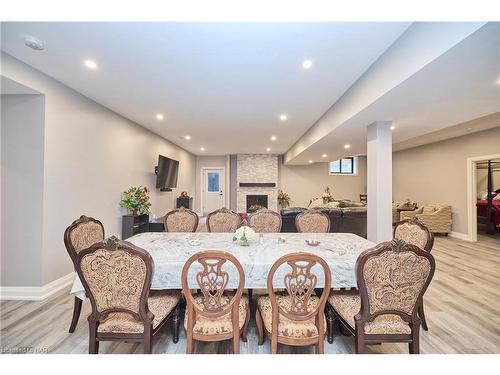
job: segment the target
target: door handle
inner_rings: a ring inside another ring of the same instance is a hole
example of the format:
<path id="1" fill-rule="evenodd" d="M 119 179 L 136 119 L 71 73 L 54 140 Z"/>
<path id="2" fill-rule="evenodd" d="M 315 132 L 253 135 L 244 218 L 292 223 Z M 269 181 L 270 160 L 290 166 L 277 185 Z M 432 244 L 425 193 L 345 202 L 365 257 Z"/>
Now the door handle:
<path id="1" fill-rule="evenodd" d="M 223 195 L 223 191 L 220 191 L 220 195 L 222 196 Z"/>

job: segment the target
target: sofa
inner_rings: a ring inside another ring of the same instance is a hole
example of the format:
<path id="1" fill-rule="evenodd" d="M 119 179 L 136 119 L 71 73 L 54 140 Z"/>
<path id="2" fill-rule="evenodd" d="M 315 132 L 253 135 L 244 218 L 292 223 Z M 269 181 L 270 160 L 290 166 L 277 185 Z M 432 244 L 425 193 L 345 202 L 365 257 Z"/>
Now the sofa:
<path id="1" fill-rule="evenodd" d="M 342 200 L 344 201 L 339 201 L 338 207 L 316 207 L 311 209 L 319 210 L 327 214 L 330 219 L 330 232 L 335 233 L 353 233 L 365 238 L 367 237 L 367 214 L 366 205 L 360 202 Z M 308 209 L 301 207 L 293 207 L 285 209 L 281 210 L 282 222 L 282 227 L 281 232 L 297 232 L 295 221 L 296 215 Z"/>
<path id="2" fill-rule="evenodd" d="M 393 201 L 392 204 L 392 224 L 394 224 L 402 220 L 400 216 L 400 212 L 405 211 L 414 211 L 417 207 L 416 203 L 413 202 L 409 200 L 405 200 L 407 201 Z"/>
<path id="3" fill-rule="evenodd" d="M 415 218 L 429 229 L 432 233 L 442 233 L 446 235 L 452 231 L 452 217 L 451 206 L 439 204 L 427 204 L 414 211 L 402 211 L 400 215 L 400 220 L 409 220 Z"/>

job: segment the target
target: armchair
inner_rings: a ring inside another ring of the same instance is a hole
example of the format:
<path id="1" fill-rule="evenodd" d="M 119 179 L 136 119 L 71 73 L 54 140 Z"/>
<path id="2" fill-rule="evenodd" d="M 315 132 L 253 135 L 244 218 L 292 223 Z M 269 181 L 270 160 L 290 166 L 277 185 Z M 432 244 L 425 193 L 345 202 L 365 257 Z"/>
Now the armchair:
<path id="1" fill-rule="evenodd" d="M 429 229 L 432 233 L 443 233 L 446 235 L 451 232 L 452 226 L 452 221 L 451 206 L 438 204 L 428 204 L 414 211 L 407 211 L 401 212 L 401 220 L 410 220 L 415 218 Z"/>

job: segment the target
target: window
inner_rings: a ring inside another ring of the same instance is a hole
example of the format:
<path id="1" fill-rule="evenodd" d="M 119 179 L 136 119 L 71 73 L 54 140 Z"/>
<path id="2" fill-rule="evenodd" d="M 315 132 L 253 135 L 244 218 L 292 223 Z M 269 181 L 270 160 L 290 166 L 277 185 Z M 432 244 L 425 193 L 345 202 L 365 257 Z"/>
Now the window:
<path id="1" fill-rule="evenodd" d="M 356 158 L 354 157 L 348 157 L 346 158 L 334 161 L 330 163 L 330 168 L 329 170 L 330 174 L 334 174 L 353 175 L 357 173 L 356 166 Z"/>
<path id="2" fill-rule="evenodd" d="M 207 178 L 208 182 L 207 184 L 208 188 L 208 192 L 219 192 L 219 173 L 217 172 L 209 172 L 207 174 Z"/>

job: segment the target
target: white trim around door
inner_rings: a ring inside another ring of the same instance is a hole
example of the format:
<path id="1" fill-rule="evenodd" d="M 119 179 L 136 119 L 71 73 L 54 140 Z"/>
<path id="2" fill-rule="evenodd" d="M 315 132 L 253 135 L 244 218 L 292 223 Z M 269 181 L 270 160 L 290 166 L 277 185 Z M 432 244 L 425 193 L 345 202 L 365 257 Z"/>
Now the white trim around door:
<path id="1" fill-rule="evenodd" d="M 220 180 L 220 185 L 223 189 L 224 201 L 224 206 L 227 206 L 228 191 L 226 191 L 226 166 L 220 167 L 201 167 L 200 170 L 200 211 L 199 216 L 204 216 L 204 195 L 205 181 L 204 174 L 206 170 L 222 170 L 223 172 L 222 174 L 223 178 L 221 182 Z"/>
<path id="2" fill-rule="evenodd" d="M 500 154 L 493 154 L 487 155 L 467 158 L 467 203 L 468 223 L 468 227 L 467 240 L 473 242 L 477 242 L 477 211 L 476 207 L 477 197 L 477 179 L 476 166 L 477 162 L 485 161 L 493 159 L 500 159 Z"/>

